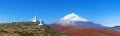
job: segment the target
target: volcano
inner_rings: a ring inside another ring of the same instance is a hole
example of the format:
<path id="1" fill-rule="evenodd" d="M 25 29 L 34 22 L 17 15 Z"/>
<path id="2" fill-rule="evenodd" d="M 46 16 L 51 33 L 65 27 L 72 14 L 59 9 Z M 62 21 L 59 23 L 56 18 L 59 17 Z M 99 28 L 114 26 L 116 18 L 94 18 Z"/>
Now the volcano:
<path id="1" fill-rule="evenodd" d="M 80 26 L 93 27 L 105 27 L 99 24 L 96 24 L 92 22 L 87 19 L 77 15 L 75 13 L 71 13 L 67 15 L 61 19 L 57 22 L 54 24 L 58 24 L 62 26 Z"/>

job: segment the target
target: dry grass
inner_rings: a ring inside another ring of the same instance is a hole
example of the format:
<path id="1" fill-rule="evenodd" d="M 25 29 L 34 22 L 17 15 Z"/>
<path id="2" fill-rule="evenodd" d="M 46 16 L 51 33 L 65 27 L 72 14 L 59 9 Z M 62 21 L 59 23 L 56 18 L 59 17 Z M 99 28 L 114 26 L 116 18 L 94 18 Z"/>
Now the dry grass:
<path id="1" fill-rule="evenodd" d="M 43 26 L 39 26 L 38 23 L 26 22 L 13 22 L 15 23 L 10 23 L 0 24 L 0 36 L 63 36 L 65 34 L 61 34 L 63 33 L 57 31 L 57 30 L 52 29 L 45 25 Z"/>

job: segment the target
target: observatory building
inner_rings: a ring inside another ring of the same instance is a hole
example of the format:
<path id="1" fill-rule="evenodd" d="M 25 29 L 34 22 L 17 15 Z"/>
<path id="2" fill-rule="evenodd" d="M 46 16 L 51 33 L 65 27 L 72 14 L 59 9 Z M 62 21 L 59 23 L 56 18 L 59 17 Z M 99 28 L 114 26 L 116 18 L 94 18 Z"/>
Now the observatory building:
<path id="1" fill-rule="evenodd" d="M 40 22 L 39 24 L 41 27 L 44 23 L 40 18 Z"/>
<path id="2" fill-rule="evenodd" d="M 34 19 L 33 17 L 31 22 L 37 22 L 37 16 L 34 16 Z"/>

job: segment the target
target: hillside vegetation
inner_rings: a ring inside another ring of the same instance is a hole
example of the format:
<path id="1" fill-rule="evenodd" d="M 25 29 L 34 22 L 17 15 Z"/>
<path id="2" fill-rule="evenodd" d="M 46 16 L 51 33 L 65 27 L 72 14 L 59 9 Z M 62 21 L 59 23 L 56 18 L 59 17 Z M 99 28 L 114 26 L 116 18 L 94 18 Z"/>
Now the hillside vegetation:
<path id="1" fill-rule="evenodd" d="M 15 22 L 13 23 L 8 23 L 0 24 L 0 36 L 64 36 L 66 35 L 62 33 L 57 31 L 58 30 L 52 29 L 48 26 L 44 25 L 45 26 L 39 26 L 38 23 L 26 22 Z"/>

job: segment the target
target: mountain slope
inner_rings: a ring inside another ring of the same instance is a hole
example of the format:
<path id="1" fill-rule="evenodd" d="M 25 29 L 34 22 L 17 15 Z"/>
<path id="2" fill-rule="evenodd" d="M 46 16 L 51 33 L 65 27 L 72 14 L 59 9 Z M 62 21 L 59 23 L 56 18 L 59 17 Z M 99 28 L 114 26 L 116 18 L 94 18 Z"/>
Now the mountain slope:
<path id="1" fill-rule="evenodd" d="M 52 24 L 51 27 L 52 28 L 56 29 L 61 32 L 65 33 L 69 36 L 120 36 L 120 32 L 113 29 L 100 28 L 86 27 L 75 27 L 67 26 L 63 26 L 55 24 Z"/>
<path id="2" fill-rule="evenodd" d="M 83 26 L 96 27 L 105 27 L 99 24 L 96 24 L 84 18 L 77 15 L 73 13 L 72 13 L 70 14 L 69 14 L 64 17 L 54 24 L 59 24 L 63 26 Z"/>
<path id="3" fill-rule="evenodd" d="M 111 27 L 113 28 L 120 29 L 120 26 L 113 26 L 115 27 Z"/>
<path id="4" fill-rule="evenodd" d="M 45 26 L 39 26 L 38 23 L 26 22 L 13 22 L 15 23 L 10 23 L 0 24 L 0 36 L 63 36 L 64 34 L 60 32 L 56 31 L 58 30 L 53 29 L 48 26 L 44 25 Z"/>

